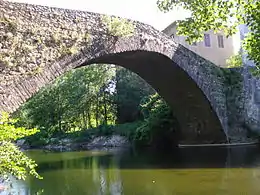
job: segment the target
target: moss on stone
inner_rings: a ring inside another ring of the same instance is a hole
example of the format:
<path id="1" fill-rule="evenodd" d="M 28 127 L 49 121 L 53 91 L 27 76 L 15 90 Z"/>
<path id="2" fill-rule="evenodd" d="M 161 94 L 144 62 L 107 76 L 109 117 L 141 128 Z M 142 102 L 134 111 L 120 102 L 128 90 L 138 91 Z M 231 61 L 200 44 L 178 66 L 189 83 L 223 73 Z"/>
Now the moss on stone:
<path id="1" fill-rule="evenodd" d="M 231 69 L 225 68 L 227 69 L 222 69 L 222 73 L 224 78 L 224 91 L 226 95 L 226 104 L 228 111 L 228 125 L 231 127 L 238 125 L 241 115 L 240 117 L 243 107 L 243 77 L 241 73 L 237 70 L 235 69 Z"/>
<path id="2" fill-rule="evenodd" d="M 72 55 L 78 52 L 82 48 L 90 41 L 91 37 L 86 31 L 72 30 L 65 30 L 60 27 L 52 28 L 46 27 L 40 24 L 34 24 L 34 27 L 30 26 L 26 27 L 19 19 L 12 19 L 4 17 L 0 17 L 0 26 L 3 30 L 0 34 L 1 48 L 0 61 L 10 68 L 30 64 L 32 68 L 25 71 L 28 72 L 33 71 L 34 73 L 35 68 L 41 64 L 45 64 L 54 61 L 63 55 Z"/>
<path id="3" fill-rule="evenodd" d="M 135 29 L 135 25 L 131 22 L 130 22 L 126 19 L 118 18 L 120 17 L 108 16 L 103 16 L 102 15 L 101 20 L 106 27 L 109 34 L 113 36 L 120 37 L 125 37 L 132 36 L 134 33 Z"/>

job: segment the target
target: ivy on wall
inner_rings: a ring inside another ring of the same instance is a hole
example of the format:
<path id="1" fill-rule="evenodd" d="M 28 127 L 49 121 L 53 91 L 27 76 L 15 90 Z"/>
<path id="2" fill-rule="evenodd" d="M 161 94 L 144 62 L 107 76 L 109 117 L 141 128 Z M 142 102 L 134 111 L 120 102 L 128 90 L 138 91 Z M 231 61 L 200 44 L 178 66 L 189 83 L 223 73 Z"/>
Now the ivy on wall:
<path id="1" fill-rule="evenodd" d="M 241 115 L 241 107 L 243 104 L 243 94 L 243 77 L 239 71 L 235 69 L 223 69 L 224 81 L 225 86 L 226 100 L 227 108 L 229 112 L 229 118 L 228 122 L 229 126 L 231 126 L 239 123 L 238 117 L 240 113 Z"/>

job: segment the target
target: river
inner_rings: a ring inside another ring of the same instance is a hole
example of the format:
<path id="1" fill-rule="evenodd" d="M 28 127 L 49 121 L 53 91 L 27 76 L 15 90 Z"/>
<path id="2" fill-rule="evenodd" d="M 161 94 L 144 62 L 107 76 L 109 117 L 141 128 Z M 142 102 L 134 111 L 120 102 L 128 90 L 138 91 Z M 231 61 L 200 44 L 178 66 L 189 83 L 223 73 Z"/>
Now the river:
<path id="1" fill-rule="evenodd" d="M 148 150 L 137 152 L 133 150 L 103 151 L 94 151 L 64 152 L 58 153 L 41 151 L 41 150 L 28 151 L 27 154 L 39 164 L 38 171 L 45 178 L 41 180 L 29 178 L 24 182 L 20 181 L 13 182 L 13 190 L 14 194 L 27 195 L 121 195 L 225 195 L 260 195 L 260 151 L 258 147 L 251 146 L 230 148 L 220 147 L 202 147 L 182 148 L 177 151 L 170 154 L 156 153 Z"/>

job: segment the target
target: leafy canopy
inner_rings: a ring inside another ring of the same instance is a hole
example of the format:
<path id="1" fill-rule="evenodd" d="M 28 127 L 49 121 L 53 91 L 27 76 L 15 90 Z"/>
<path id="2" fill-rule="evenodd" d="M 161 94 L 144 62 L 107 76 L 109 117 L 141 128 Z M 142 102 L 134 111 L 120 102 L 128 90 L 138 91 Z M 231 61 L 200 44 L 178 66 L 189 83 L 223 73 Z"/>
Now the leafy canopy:
<path id="1" fill-rule="evenodd" d="M 8 113 L 2 113 L 0 119 L 0 177 L 7 179 L 10 174 L 14 176 L 18 179 L 25 179 L 28 174 L 36 177 L 41 178 L 38 174 L 35 169 L 37 165 L 34 161 L 27 157 L 24 153 L 20 151 L 18 147 L 11 142 L 23 137 L 31 135 L 37 132 L 37 129 L 26 129 L 22 127 L 15 127 L 16 120 L 10 119 Z"/>
<path id="2" fill-rule="evenodd" d="M 157 0 L 157 5 L 160 10 L 165 12 L 169 11 L 175 7 L 181 7 L 191 12 L 191 16 L 184 20 L 178 22 L 178 34 L 180 35 L 187 36 L 187 42 L 191 43 L 195 41 L 202 40 L 204 31 L 213 30 L 216 32 L 222 29 L 227 36 L 233 35 L 236 31 L 239 24 L 246 24 L 251 32 L 248 33 L 243 43 L 243 46 L 247 53 L 250 60 L 253 60 L 258 67 L 260 66 L 260 1 L 256 0 L 189 0 Z"/>
<path id="3" fill-rule="evenodd" d="M 105 123 L 106 118 L 110 124 L 114 119 L 114 109 L 109 97 L 109 86 L 115 74 L 115 70 L 109 65 L 92 65 L 82 68 L 73 70 L 58 78 L 55 82 L 41 90 L 32 98 L 22 106 L 16 114 L 20 119 L 20 123 L 28 128 L 35 127 L 39 128 L 41 132 L 46 131 L 46 138 L 49 138 L 54 133 L 64 133 L 76 130 L 83 129 L 90 127 L 98 126 L 97 124 Z"/>

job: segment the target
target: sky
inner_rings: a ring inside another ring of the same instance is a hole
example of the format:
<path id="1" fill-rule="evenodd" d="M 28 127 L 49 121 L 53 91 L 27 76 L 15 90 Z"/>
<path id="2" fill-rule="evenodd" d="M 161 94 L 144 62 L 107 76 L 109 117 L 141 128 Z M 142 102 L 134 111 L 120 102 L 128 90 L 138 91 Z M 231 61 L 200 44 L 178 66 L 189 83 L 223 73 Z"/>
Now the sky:
<path id="1" fill-rule="evenodd" d="M 46 5 L 56 7 L 87 11 L 106 14 L 114 15 L 132 19 L 140 21 L 151 25 L 157 29 L 162 30 L 172 23 L 172 22 L 176 20 L 183 19 L 188 16 L 189 16 L 189 12 L 182 9 L 177 9 L 177 8 L 170 12 L 165 14 L 160 11 L 157 7 L 156 2 L 158 0 L 8 0 L 10 1 L 30 3 L 31 4 Z"/>

